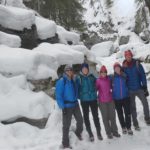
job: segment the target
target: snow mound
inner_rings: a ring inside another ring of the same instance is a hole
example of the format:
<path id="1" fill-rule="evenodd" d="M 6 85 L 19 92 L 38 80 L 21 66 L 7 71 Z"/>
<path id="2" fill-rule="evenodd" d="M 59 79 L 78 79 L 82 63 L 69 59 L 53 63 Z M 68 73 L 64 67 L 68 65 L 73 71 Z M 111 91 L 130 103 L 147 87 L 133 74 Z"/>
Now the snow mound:
<path id="1" fill-rule="evenodd" d="M 76 33 L 67 31 L 66 29 L 61 26 L 58 26 L 57 24 L 57 33 L 59 37 L 60 43 L 64 44 L 68 44 L 68 42 L 72 42 L 73 45 L 78 45 L 80 41 L 80 35 Z"/>
<path id="2" fill-rule="evenodd" d="M 81 52 L 85 55 L 87 55 L 89 51 L 86 46 L 82 45 L 70 45 L 71 48 L 77 51 Z"/>
<path id="3" fill-rule="evenodd" d="M 0 59 L 0 72 L 4 74 L 17 75 L 21 74 L 25 74 L 27 77 L 27 79 L 44 79 L 50 77 L 51 77 L 54 79 L 58 78 L 57 77 L 56 70 L 57 72 L 58 64 L 54 57 L 45 55 L 38 52 L 34 52 L 30 50 L 26 49 L 18 48 L 11 48 L 4 46 L 0 46 L 0 54 L 1 52 Z"/>
<path id="4" fill-rule="evenodd" d="M 3 27 L 19 31 L 22 31 L 24 28 L 31 29 L 31 27 L 34 23 L 35 25 L 35 15 L 33 11 L 20 8 L 15 7 L 7 6 L 0 5 L 0 25 L 4 26 Z"/>
<path id="5" fill-rule="evenodd" d="M 0 76 L 0 120 L 3 121 L 1 120 L 15 119 L 21 117 L 27 117 L 33 119 L 38 119 L 46 117 L 50 114 L 52 105 L 52 100 L 43 92 L 35 93 L 30 90 L 25 76 L 19 76 L 11 78 L 7 78 L 1 75 Z"/>
<path id="6" fill-rule="evenodd" d="M 79 64 L 83 62 L 84 61 L 84 57 L 83 53 L 79 52 L 75 50 L 74 50 L 68 46 L 63 44 L 55 44 L 43 43 L 38 46 L 38 47 L 33 49 L 33 51 L 35 51 L 45 55 L 54 57 L 57 61 L 59 65 L 72 64 Z"/>
<path id="7" fill-rule="evenodd" d="M 44 18 L 38 17 L 36 17 L 35 21 L 37 29 L 39 39 L 43 39 L 41 40 L 45 39 L 50 38 L 55 36 L 56 32 L 56 26 L 55 22 Z"/>
<path id="8" fill-rule="evenodd" d="M 1 4 L 4 5 L 16 7 L 22 8 L 26 8 L 27 7 L 23 4 L 23 0 L 1 0 Z"/>
<path id="9" fill-rule="evenodd" d="M 14 35 L 10 34 L 6 34 L 6 33 L 0 31 L 0 44 L 5 45 L 12 47 L 20 47 L 21 45 L 21 40 L 19 36 Z"/>
<path id="10" fill-rule="evenodd" d="M 91 48 L 91 52 L 97 57 L 105 57 L 110 56 L 110 53 L 111 55 L 114 51 L 114 46 L 112 41 L 106 41 L 108 42 L 103 42 L 95 45 Z"/>

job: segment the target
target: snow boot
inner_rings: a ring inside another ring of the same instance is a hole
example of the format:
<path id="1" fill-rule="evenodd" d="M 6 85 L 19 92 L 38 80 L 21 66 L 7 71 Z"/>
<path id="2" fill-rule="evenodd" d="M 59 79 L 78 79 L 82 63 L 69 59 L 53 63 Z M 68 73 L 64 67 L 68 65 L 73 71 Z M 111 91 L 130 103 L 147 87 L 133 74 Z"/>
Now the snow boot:
<path id="1" fill-rule="evenodd" d="M 101 134 L 102 133 L 97 133 L 97 136 L 98 140 L 103 140 L 103 138 Z"/>
<path id="2" fill-rule="evenodd" d="M 129 135 L 133 135 L 133 131 L 130 129 L 127 130 L 128 134 Z"/>
<path id="3" fill-rule="evenodd" d="M 127 129 L 126 128 L 122 128 L 122 132 L 123 134 L 127 134 Z"/>
<path id="4" fill-rule="evenodd" d="M 120 134 L 116 132 L 117 133 L 113 133 L 113 136 L 119 138 L 122 136 Z"/>
<path id="5" fill-rule="evenodd" d="M 81 134 L 78 134 L 75 130 L 75 134 L 80 141 L 84 140 L 83 139 Z"/>
<path id="6" fill-rule="evenodd" d="M 108 139 L 113 139 L 113 135 L 111 134 L 109 134 L 107 135 Z"/>
<path id="7" fill-rule="evenodd" d="M 135 125 L 135 130 L 138 131 L 142 130 L 141 129 L 138 125 L 136 127 Z"/>

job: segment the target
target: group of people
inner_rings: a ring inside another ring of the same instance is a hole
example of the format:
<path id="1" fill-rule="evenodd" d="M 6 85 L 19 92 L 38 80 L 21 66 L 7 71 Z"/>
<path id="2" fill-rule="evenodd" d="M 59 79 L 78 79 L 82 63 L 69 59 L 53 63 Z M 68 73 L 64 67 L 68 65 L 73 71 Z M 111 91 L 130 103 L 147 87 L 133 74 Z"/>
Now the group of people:
<path id="1" fill-rule="evenodd" d="M 133 54 L 130 50 L 126 50 L 124 54 L 125 58 L 121 66 L 118 62 L 114 64 L 113 68 L 114 70 L 114 75 L 107 75 L 107 68 L 104 66 L 100 67 L 99 76 L 97 79 L 93 74 L 90 73 L 89 66 L 86 62 L 81 65 L 81 70 L 80 75 L 74 76 L 73 69 L 71 66 L 67 65 L 64 70 L 64 75 L 57 81 L 56 86 L 56 99 L 59 106 L 62 109 L 63 127 L 62 144 L 63 148 L 71 148 L 69 141 L 69 129 L 71 124 L 72 116 L 74 116 L 76 120 L 77 124 L 76 130 L 74 132 L 80 141 L 81 139 L 82 141 L 83 121 L 84 119 L 85 126 L 91 142 L 94 141 L 94 135 L 91 126 L 89 116 L 90 109 L 96 129 L 97 137 L 99 140 L 103 140 L 101 132 L 101 127 L 98 112 L 98 108 L 100 109 L 105 130 L 108 138 L 111 139 L 115 137 L 119 138 L 120 136 L 116 122 L 116 115 L 115 110 L 116 110 L 122 130 L 123 134 L 133 135 L 133 131 L 131 128 L 131 119 L 132 119 L 135 130 L 140 131 L 140 127 L 137 119 L 136 102 L 135 98 L 138 97 L 142 103 L 143 107 L 145 123 L 150 126 L 150 120 L 149 107 L 148 102 L 146 97 L 149 95 L 147 87 L 147 82 L 145 72 L 143 67 L 139 61 L 133 58 Z M 82 112 L 81 114 L 80 106 L 82 107 Z M 79 99 L 80 101 L 80 105 L 79 104 Z"/>

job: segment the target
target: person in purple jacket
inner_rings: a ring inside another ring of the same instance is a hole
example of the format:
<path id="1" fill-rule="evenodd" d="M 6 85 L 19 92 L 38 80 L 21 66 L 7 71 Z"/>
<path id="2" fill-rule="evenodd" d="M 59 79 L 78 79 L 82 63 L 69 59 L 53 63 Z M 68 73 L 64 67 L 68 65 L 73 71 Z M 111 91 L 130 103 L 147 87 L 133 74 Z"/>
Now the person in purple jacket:
<path id="1" fill-rule="evenodd" d="M 97 80 L 96 83 L 96 87 L 98 91 L 98 100 L 100 109 L 102 116 L 105 129 L 106 133 L 108 138 L 111 139 L 114 137 L 112 136 L 119 137 L 120 137 L 120 133 L 119 135 L 118 130 L 116 123 L 116 121 L 115 106 L 112 97 L 112 88 L 111 81 L 110 77 L 107 76 L 107 70 L 105 66 L 102 66 L 100 70 L 100 76 Z"/>
<path id="2" fill-rule="evenodd" d="M 115 63 L 114 66 L 114 75 L 112 77 L 113 96 L 113 100 L 114 100 L 118 116 L 120 124 L 121 124 L 123 134 L 127 134 L 128 133 L 129 135 L 133 135 L 133 131 L 131 129 L 131 117 L 130 106 L 130 102 L 129 93 L 127 85 L 127 79 L 126 75 L 122 70 L 122 68 L 120 64 L 119 63 Z"/>

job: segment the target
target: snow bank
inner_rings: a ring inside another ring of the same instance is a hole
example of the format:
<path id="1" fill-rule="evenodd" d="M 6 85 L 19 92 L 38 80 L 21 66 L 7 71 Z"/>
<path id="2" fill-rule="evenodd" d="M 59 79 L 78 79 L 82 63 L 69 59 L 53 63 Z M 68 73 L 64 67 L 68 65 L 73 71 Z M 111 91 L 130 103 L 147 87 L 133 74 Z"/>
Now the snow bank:
<path id="1" fill-rule="evenodd" d="M 97 57 L 106 57 L 113 53 L 114 51 L 114 46 L 112 41 L 106 41 L 108 42 L 103 42 L 95 45 L 91 48 L 91 52 Z"/>
<path id="2" fill-rule="evenodd" d="M 56 32 L 56 26 L 55 22 L 44 18 L 38 17 L 36 17 L 35 21 L 37 29 L 39 39 L 43 39 L 41 40 L 45 39 L 50 38 L 55 36 Z"/>
<path id="3" fill-rule="evenodd" d="M 6 34 L 6 33 L 0 31 L 0 44 L 5 45 L 12 47 L 20 47 L 21 45 L 21 40 L 19 36 L 14 35 L 10 34 Z"/>
<path id="4" fill-rule="evenodd" d="M 59 64 L 59 65 L 72 64 L 79 64 L 83 62 L 84 61 L 84 57 L 83 53 L 76 51 L 72 49 L 68 46 L 63 44 L 55 44 L 43 43 L 38 46 L 38 47 L 33 49 L 33 51 L 40 52 L 38 53 L 49 55 L 47 56 L 51 56 L 55 58 Z"/>
<path id="5" fill-rule="evenodd" d="M 26 80 L 26 77 L 24 76 L 23 75 L 11 78 L 7 78 L 1 75 L 0 76 L 0 121 L 11 119 L 14 119 L 20 117 L 27 117 L 33 119 L 38 119 L 46 117 L 50 114 L 52 106 L 52 100 L 43 92 L 35 93 L 31 91 L 28 87 L 28 84 Z"/>
<path id="6" fill-rule="evenodd" d="M 1 0 L 1 4 L 4 5 L 16 7 L 22 8 L 26 8 L 27 7 L 23 4 L 23 0 Z"/>
<path id="7" fill-rule="evenodd" d="M 54 78 L 53 79 L 57 78 L 57 76 L 56 72 L 58 67 L 58 63 L 56 61 L 54 57 L 41 54 L 42 53 L 34 52 L 30 50 L 19 48 L 11 48 L 4 46 L 0 46 L 0 54 L 1 52 L 0 59 L 0 72 L 4 74 L 9 74 L 13 75 L 24 74 L 26 75 L 28 79 L 44 79 L 50 77 Z M 43 66 L 45 67 L 42 67 Z"/>
<path id="8" fill-rule="evenodd" d="M 77 51 L 81 52 L 85 55 L 87 55 L 89 51 L 86 46 L 82 45 L 70 45 L 71 48 Z"/>
<path id="9" fill-rule="evenodd" d="M 31 29 L 31 27 L 34 23 L 35 25 L 35 15 L 33 11 L 20 8 L 15 7 L 7 6 L 0 5 L 0 25 L 4 26 L 3 27 L 15 30 L 19 30 L 20 31 L 24 29 L 24 28 Z"/>
<path id="10" fill-rule="evenodd" d="M 71 41 L 73 45 L 75 45 L 79 44 L 80 40 L 80 35 L 76 33 L 72 32 L 70 32 L 65 29 L 61 26 L 58 26 L 57 24 L 57 33 L 59 37 L 60 43 L 64 44 L 68 44 L 68 41 Z"/>

